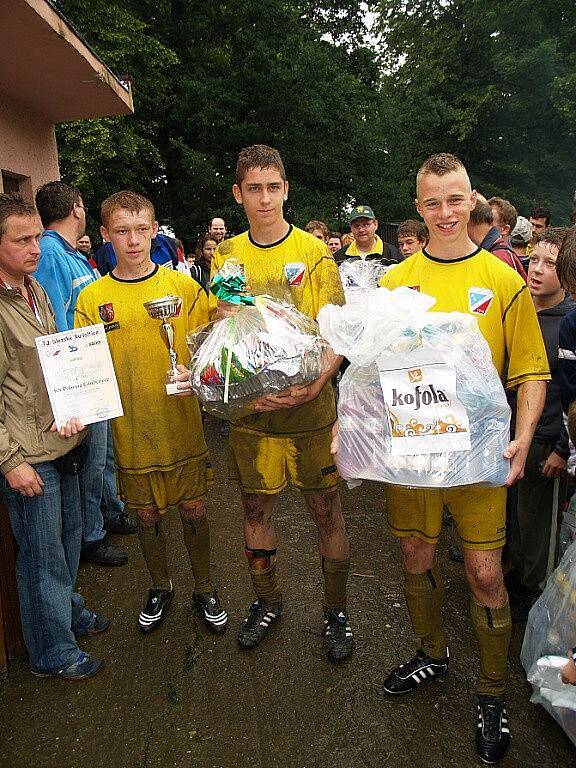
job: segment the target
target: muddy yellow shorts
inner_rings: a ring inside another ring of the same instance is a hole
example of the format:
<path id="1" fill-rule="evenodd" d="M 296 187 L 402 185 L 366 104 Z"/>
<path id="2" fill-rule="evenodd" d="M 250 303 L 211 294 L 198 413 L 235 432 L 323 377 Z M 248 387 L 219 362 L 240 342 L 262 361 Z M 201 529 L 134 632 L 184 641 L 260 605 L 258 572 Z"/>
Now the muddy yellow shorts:
<path id="1" fill-rule="evenodd" d="M 398 537 L 414 536 L 432 544 L 437 542 L 441 531 L 443 506 L 446 506 L 451 513 L 464 548 L 476 550 L 488 550 L 500 548 L 504 545 L 506 532 L 506 488 L 502 487 L 492 488 L 475 485 L 441 489 L 418 489 L 399 486 L 386 485 L 388 527 L 392 534 Z"/>
<path id="2" fill-rule="evenodd" d="M 202 498 L 206 493 L 213 480 L 213 471 L 209 453 L 207 452 L 195 459 L 173 469 L 165 471 L 154 471 L 142 474 L 127 473 L 117 470 L 118 493 L 129 509 L 144 509 L 156 506 L 162 513 L 168 507 L 177 505 L 187 501 L 192 501 Z"/>
<path id="3" fill-rule="evenodd" d="M 247 493 L 276 494 L 286 487 L 289 479 L 295 487 L 304 492 L 320 492 L 336 488 L 339 484 L 340 478 L 330 450 L 331 430 L 304 436 L 288 436 L 260 435 L 231 428 L 229 440 L 229 468 L 230 478 L 238 481 L 243 491 Z"/>

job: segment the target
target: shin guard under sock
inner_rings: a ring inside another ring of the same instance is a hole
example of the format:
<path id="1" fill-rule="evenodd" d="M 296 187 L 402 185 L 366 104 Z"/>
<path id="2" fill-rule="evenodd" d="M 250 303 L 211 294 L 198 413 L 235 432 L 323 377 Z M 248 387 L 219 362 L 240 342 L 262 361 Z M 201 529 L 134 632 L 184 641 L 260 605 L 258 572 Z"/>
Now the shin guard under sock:
<path id="1" fill-rule="evenodd" d="M 476 693 L 480 695 L 500 696 L 504 693 L 506 674 L 506 668 L 511 631 L 511 617 L 509 603 L 502 607 L 494 608 L 478 605 L 472 598 L 470 608 L 473 627 L 479 644 L 480 652 L 480 672 L 477 679 Z"/>
<path id="2" fill-rule="evenodd" d="M 350 565 L 350 559 L 336 559 L 325 556 L 322 556 L 322 568 L 324 579 L 324 585 L 323 606 L 325 611 L 332 609 L 345 611 L 346 607 L 346 589 Z"/>
<path id="3" fill-rule="evenodd" d="M 171 590 L 171 585 L 166 556 L 166 544 L 160 520 L 151 526 L 138 526 L 138 534 L 142 553 L 149 571 L 155 589 Z"/>
<path id="4" fill-rule="evenodd" d="M 255 593 L 258 598 L 264 600 L 269 606 L 281 605 L 282 601 L 282 596 L 278 585 L 278 581 L 276 571 L 276 549 L 272 550 L 256 549 L 246 547 L 246 555 L 248 559 L 250 575 Z"/>
<path id="5" fill-rule="evenodd" d="M 446 640 L 441 617 L 441 610 L 444 594 L 444 586 L 440 574 L 438 566 L 432 568 L 421 574 L 405 573 L 405 579 L 404 592 L 414 632 L 420 638 L 422 650 L 428 655 L 436 659 L 442 659 L 446 654 Z"/>
<path id="6" fill-rule="evenodd" d="M 213 591 L 210 576 L 210 532 L 207 516 L 197 519 L 188 519 L 181 516 L 184 540 L 189 556 L 195 583 L 195 592 L 200 594 Z"/>

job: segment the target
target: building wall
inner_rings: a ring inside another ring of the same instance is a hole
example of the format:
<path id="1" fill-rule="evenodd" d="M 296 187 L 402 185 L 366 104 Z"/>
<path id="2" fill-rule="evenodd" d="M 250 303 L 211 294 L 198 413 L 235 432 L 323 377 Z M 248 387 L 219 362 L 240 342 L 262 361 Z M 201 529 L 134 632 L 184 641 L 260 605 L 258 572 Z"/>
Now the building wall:
<path id="1" fill-rule="evenodd" d="M 53 124 L 37 116 L 29 110 L 22 107 L 0 90 L 0 191 L 19 191 L 31 202 L 35 190 L 44 183 L 60 178 L 56 140 Z"/>

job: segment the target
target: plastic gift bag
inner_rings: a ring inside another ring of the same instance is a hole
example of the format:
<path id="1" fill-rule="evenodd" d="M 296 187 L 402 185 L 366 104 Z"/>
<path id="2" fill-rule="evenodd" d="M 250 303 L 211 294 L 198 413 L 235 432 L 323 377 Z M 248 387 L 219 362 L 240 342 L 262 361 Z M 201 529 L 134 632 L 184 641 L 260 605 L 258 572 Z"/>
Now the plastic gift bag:
<path id="1" fill-rule="evenodd" d="M 249 413 L 251 404 L 263 396 L 284 391 L 293 386 L 306 385 L 316 380 L 327 368 L 327 345 L 319 335 L 317 323 L 291 306 L 264 296 L 253 298 L 254 306 L 243 306 L 234 315 L 210 324 L 187 336 L 191 357 L 190 367 L 192 388 L 209 412 L 226 419 L 237 419 Z"/>
<path id="2" fill-rule="evenodd" d="M 564 509 L 559 534 L 559 541 L 558 554 L 561 559 L 567 549 L 576 539 L 576 493 L 571 498 L 568 506 Z"/>
<path id="3" fill-rule="evenodd" d="M 521 662 L 533 687 L 532 702 L 541 704 L 557 721 L 576 746 L 576 687 L 562 683 L 559 673 L 568 660 L 567 653 L 576 643 L 576 541 L 566 551 L 556 570 L 550 575 L 543 593 L 530 610 L 521 652 Z"/>
<path id="4" fill-rule="evenodd" d="M 359 259 L 349 259 L 342 262 L 339 266 L 339 271 L 345 297 L 347 303 L 362 300 L 363 296 L 366 292 L 377 288 L 379 279 L 391 268 L 379 261 L 374 259 L 367 260 Z"/>
<path id="5" fill-rule="evenodd" d="M 380 288 L 365 295 L 362 304 L 324 307 L 319 314 L 320 330 L 336 354 L 344 354 L 351 362 L 340 381 L 338 406 L 339 426 L 339 445 L 337 463 L 340 474 L 347 480 L 369 479 L 414 487 L 448 487 L 471 484 L 504 485 L 510 464 L 502 455 L 509 442 L 510 410 L 487 343 L 479 331 L 475 317 L 460 313 L 436 313 L 427 311 L 436 302 L 433 298 L 407 288 L 398 288 L 393 292 Z"/>

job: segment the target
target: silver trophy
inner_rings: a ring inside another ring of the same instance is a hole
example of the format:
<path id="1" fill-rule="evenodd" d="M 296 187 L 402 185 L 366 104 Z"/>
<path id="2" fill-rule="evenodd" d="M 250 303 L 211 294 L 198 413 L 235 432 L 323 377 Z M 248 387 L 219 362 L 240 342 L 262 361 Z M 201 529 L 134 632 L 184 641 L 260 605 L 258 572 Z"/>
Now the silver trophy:
<path id="1" fill-rule="evenodd" d="M 182 298 L 178 296 L 170 295 L 146 302 L 145 301 L 144 306 L 150 317 L 161 320 L 161 335 L 168 348 L 170 360 L 170 369 L 167 374 L 166 390 L 167 394 L 175 394 L 179 391 L 177 385 L 174 379 L 180 373 L 176 367 L 177 361 L 177 357 L 174 347 L 174 329 L 168 319 L 175 318 L 179 316 L 182 304 Z"/>

